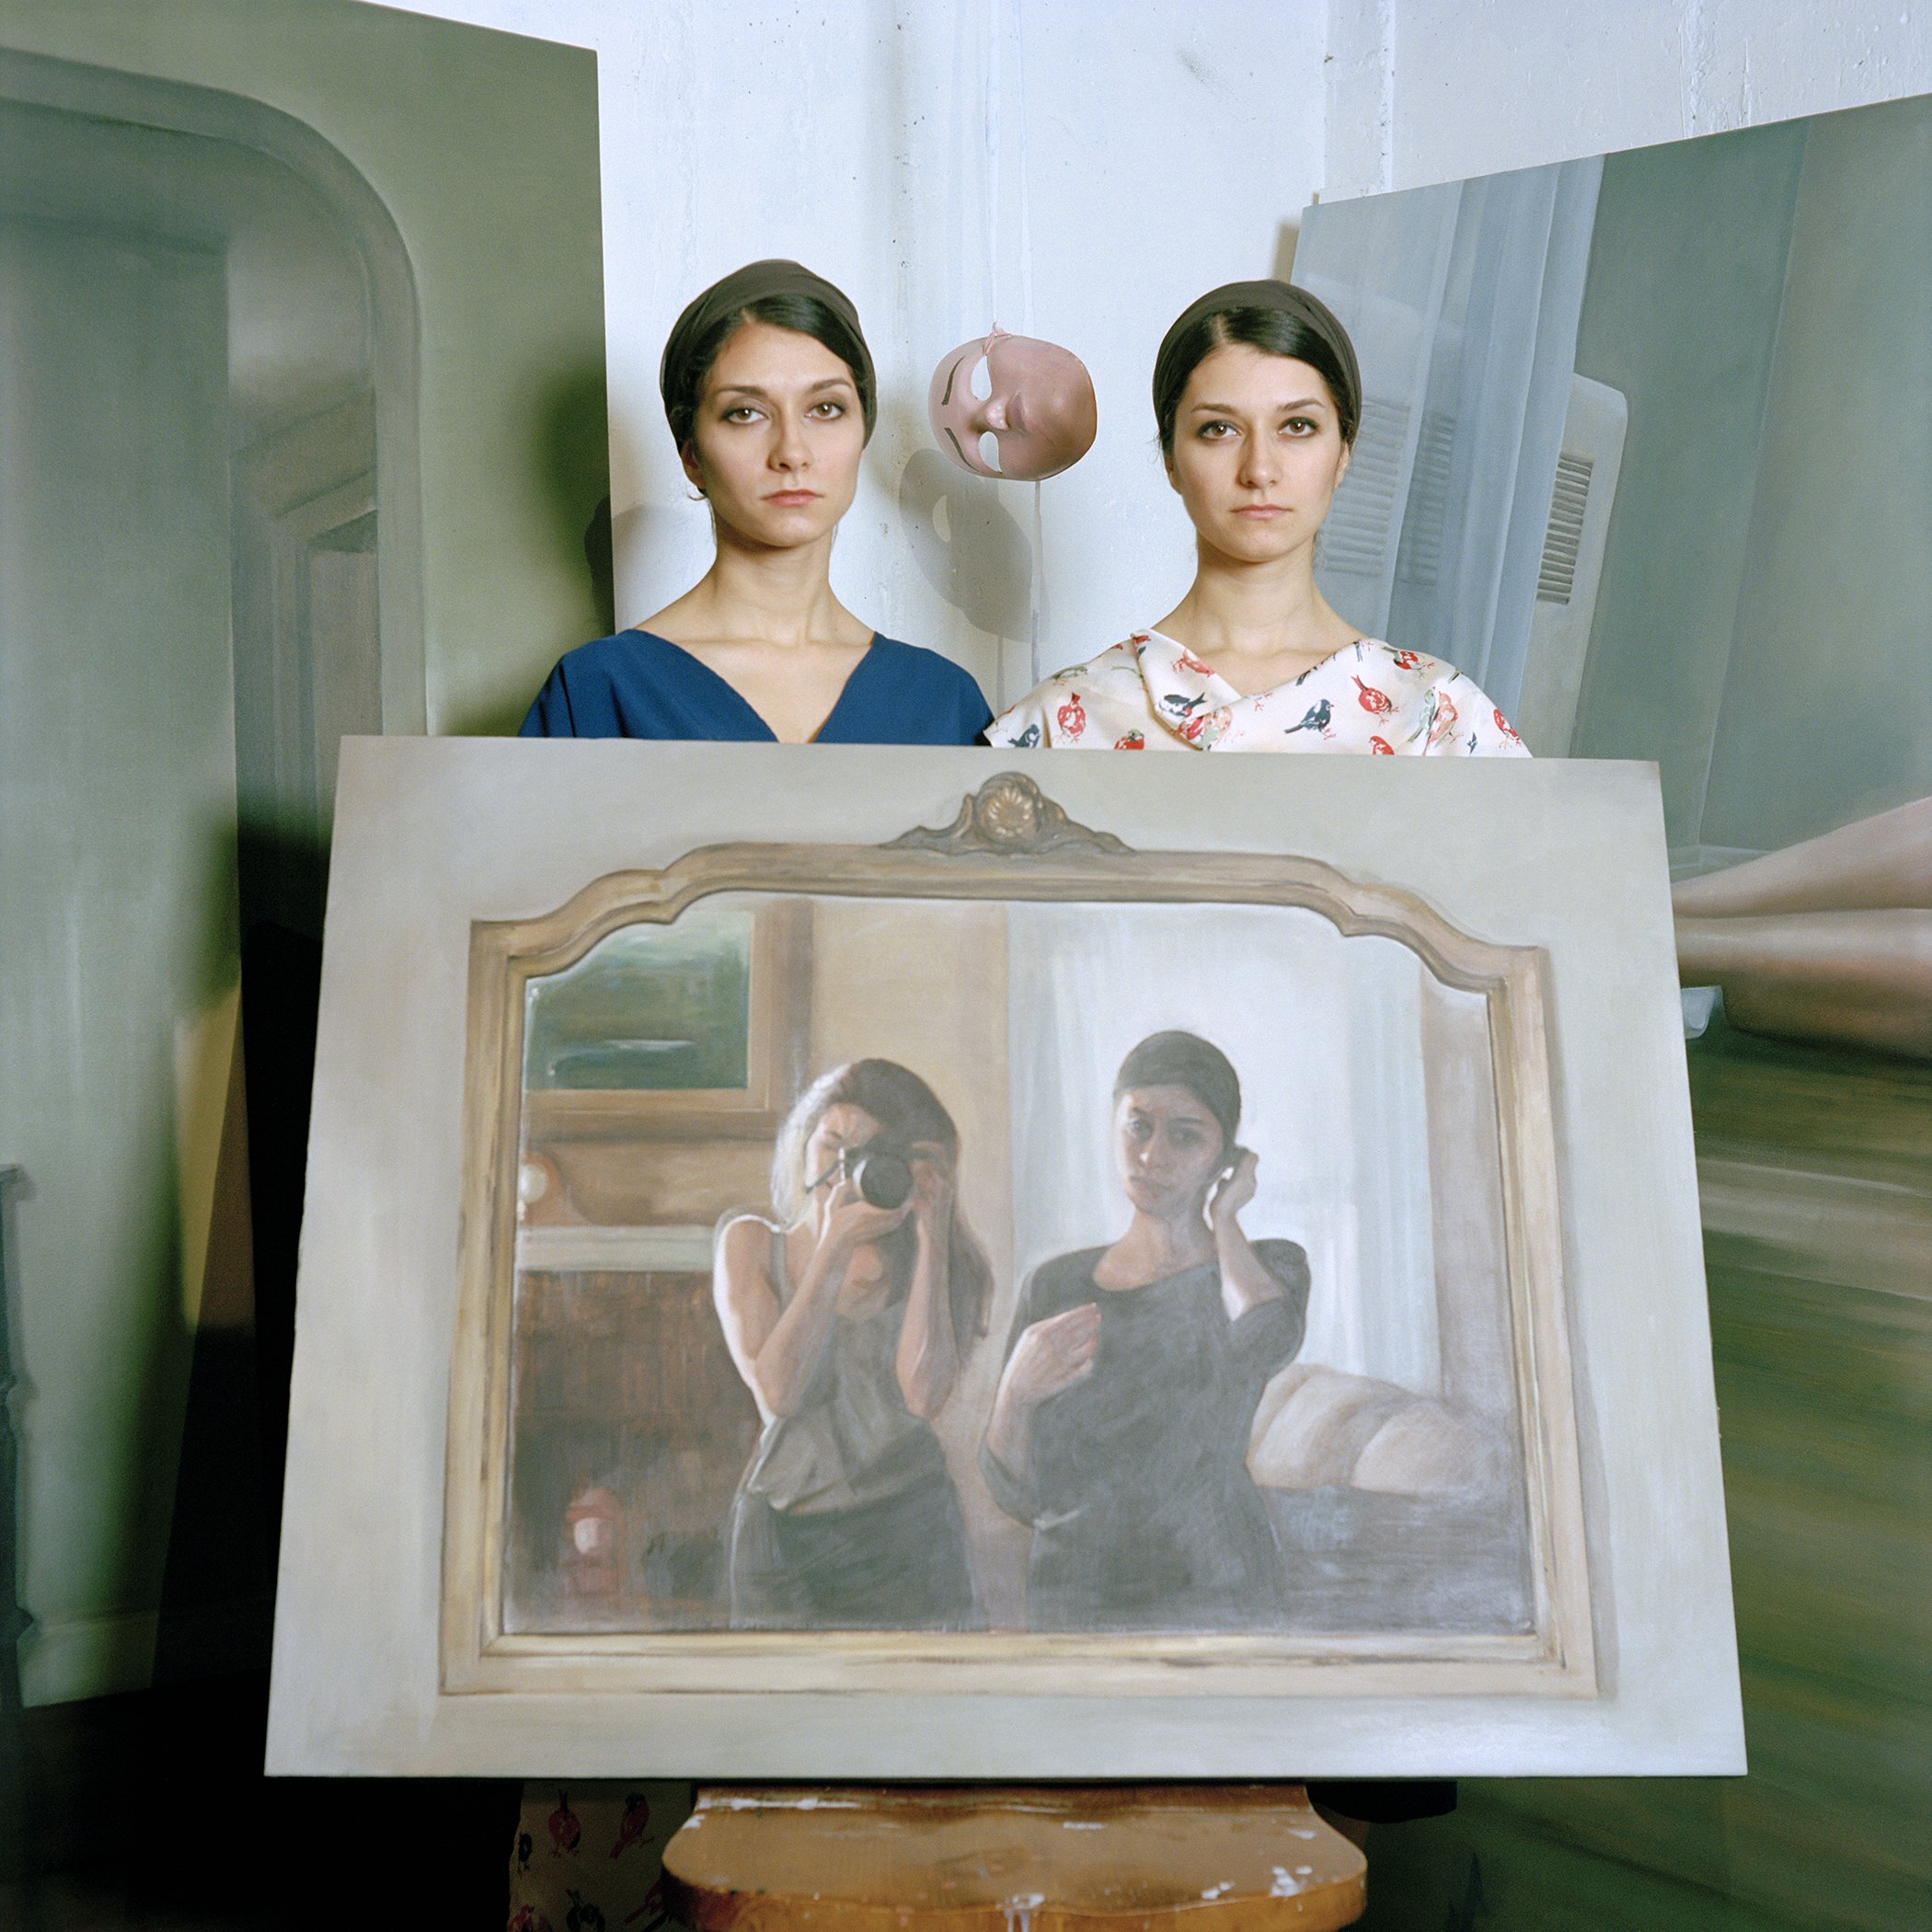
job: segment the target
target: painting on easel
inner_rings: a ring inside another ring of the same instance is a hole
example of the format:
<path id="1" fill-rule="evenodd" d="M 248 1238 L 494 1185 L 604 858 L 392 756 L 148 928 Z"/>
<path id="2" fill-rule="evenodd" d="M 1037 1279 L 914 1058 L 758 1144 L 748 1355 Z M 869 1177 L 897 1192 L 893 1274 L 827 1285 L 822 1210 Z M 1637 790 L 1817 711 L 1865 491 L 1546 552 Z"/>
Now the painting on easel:
<path id="1" fill-rule="evenodd" d="M 1391 771 L 1351 760 L 1159 763 L 727 747 L 370 742 L 346 760 L 310 1191 L 270 1761 L 282 1769 L 528 1771 L 534 1751 L 568 1776 L 1341 1776 L 1723 1767 L 1737 1761 L 1735 1674 L 1680 1030 L 1653 776 L 1641 767 L 1550 764 Z"/>

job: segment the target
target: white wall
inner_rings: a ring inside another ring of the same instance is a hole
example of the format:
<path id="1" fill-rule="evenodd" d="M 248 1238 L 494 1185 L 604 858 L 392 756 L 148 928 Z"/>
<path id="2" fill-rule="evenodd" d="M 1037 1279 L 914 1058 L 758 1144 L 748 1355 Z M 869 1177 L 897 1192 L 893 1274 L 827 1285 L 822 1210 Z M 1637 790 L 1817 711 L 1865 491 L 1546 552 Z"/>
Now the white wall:
<path id="1" fill-rule="evenodd" d="M 884 407 L 858 503 L 842 529 L 834 581 L 849 605 L 886 631 L 960 657 L 996 697 L 993 630 L 1023 638 L 1029 620 L 1025 576 L 979 564 L 1024 558 L 1032 523 L 1030 486 L 958 483 L 948 512 L 922 515 L 925 381 L 942 353 L 988 323 L 983 46 L 990 14 L 1011 19 L 1004 0 L 837 0 L 811 9 L 768 0 L 436 0 L 427 12 L 592 45 L 600 52 L 605 262 L 619 622 L 635 622 L 686 585 L 709 558 L 706 512 L 685 498 L 656 392 L 658 355 L 677 309 L 715 276 L 764 254 L 795 255 L 845 287 L 858 305 L 879 365 Z M 1034 332 L 1064 340 L 1088 362 L 1102 419 L 1096 451 L 1075 470 L 1044 486 L 1044 621 L 1061 659 L 1090 652 L 1165 610 L 1185 586 L 1192 546 L 1157 466 L 1148 383 L 1158 337 L 1187 301 L 1218 281 L 1271 272 L 1282 236 L 1320 183 L 1324 8 L 1315 0 L 1258 11 L 1243 0 L 1024 1 Z M 1000 322 L 1019 328 L 1018 74 L 1007 62 L 1001 175 L 1007 218 Z M 1011 696 L 1025 679 L 1022 646 L 1008 650 Z"/>
<path id="2" fill-rule="evenodd" d="M 1912 0 L 1329 0 L 1325 196 L 1335 198 L 1478 176 L 1932 91 L 1932 10 Z"/>
<path id="3" fill-rule="evenodd" d="M 1904 0 L 1287 0 L 1263 12 L 1240 0 L 1023 0 L 1035 331 L 1065 340 L 1088 361 L 1100 399 L 1101 435 L 1090 458 L 1043 489 L 1042 631 L 1052 661 L 1085 654 L 1162 609 L 1185 582 L 1190 547 L 1155 458 L 1146 385 L 1158 336 L 1183 303 L 1217 280 L 1268 272 L 1289 255 L 1299 212 L 1317 190 L 1332 197 L 1462 178 L 1932 89 L 1932 26 Z M 1012 18 L 1004 0 L 429 0 L 419 10 L 594 47 L 600 54 L 604 236 L 619 622 L 636 622 L 694 579 L 708 557 L 705 512 L 685 497 L 655 393 L 658 353 L 681 304 L 717 274 L 760 254 L 794 254 L 847 287 L 865 316 L 886 403 L 858 503 L 842 532 L 834 581 L 850 605 L 888 632 L 944 649 L 972 667 L 995 699 L 1025 681 L 1030 489 L 971 483 L 927 464 L 920 398 L 937 355 L 988 320 L 984 52 L 990 17 Z M 1002 323 L 1019 327 L 1018 72 L 1004 66 Z M 945 509 L 931 505 L 936 477 L 951 485 Z"/>

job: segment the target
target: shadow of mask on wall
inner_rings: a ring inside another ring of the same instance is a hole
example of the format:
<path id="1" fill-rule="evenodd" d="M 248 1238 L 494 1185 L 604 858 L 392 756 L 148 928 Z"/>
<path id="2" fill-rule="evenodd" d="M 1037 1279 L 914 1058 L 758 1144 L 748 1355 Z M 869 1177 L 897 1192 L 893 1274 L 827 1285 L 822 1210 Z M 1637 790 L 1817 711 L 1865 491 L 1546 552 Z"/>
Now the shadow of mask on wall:
<path id="1" fill-rule="evenodd" d="M 1030 623 L 1031 547 L 1020 522 L 1003 505 L 995 483 L 971 477 L 932 448 L 917 450 L 908 461 L 898 484 L 898 509 L 914 558 L 924 576 L 939 594 L 981 631 L 1005 638 L 1025 638 Z"/>

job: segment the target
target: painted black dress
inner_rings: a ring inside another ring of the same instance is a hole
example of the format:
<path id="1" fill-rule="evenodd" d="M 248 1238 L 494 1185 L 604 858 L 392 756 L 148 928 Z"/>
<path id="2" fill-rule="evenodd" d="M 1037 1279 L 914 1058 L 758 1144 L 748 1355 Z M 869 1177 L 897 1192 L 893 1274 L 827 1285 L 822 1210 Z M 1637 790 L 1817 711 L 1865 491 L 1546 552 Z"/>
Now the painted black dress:
<path id="1" fill-rule="evenodd" d="M 1295 1355 L 1304 1332 L 1309 1274 L 1303 1250 L 1290 1240 L 1257 1241 L 1255 1250 L 1284 1292 L 1230 1321 L 1213 1262 L 1129 1290 L 1100 1289 L 1092 1275 L 1104 1248 L 1087 1249 L 1043 1262 L 1023 1287 L 1006 1353 L 1030 1324 L 1091 1302 L 1101 1311 L 1094 1372 L 1038 1407 L 1033 1419 L 1033 1480 L 1023 1483 L 983 1447 L 980 1466 L 1000 1508 L 1033 1529 L 1026 1604 L 1029 1628 L 1222 1630 L 1278 1626 L 1282 1616 L 1282 1566 L 1263 1503 L 1245 1466 L 1249 1432 L 1265 1382 Z"/>

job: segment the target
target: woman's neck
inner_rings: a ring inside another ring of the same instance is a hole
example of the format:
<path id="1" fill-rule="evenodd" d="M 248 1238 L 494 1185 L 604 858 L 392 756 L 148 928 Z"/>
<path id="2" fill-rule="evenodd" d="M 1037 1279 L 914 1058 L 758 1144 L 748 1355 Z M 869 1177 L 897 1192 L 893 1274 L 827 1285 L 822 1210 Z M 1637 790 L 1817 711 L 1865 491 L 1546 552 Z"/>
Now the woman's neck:
<path id="1" fill-rule="evenodd" d="M 1128 1230 L 1107 1252 L 1096 1271 L 1096 1280 L 1103 1286 L 1140 1285 L 1198 1267 L 1213 1256 L 1214 1244 L 1199 1201 L 1173 1216 L 1155 1215 L 1136 1208 Z"/>
<path id="2" fill-rule="evenodd" d="M 679 644 L 753 644 L 784 649 L 863 646 L 873 634 L 839 602 L 829 583 L 832 535 L 817 542 L 784 549 L 748 544 L 720 524 L 713 564 L 696 586 L 641 626 Z"/>
<path id="3" fill-rule="evenodd" d="M 1197 575 L 1186 597 L 1155 627 L 1186 648 L 1244 695 L 1287 682 L 1360 638 L 1361 632 L 1329 607 L 1314 581 L 1312 545 L 1262 563 L 1249 563 L 1229 558 L 1202 543 L 1198 547 Z"/>

